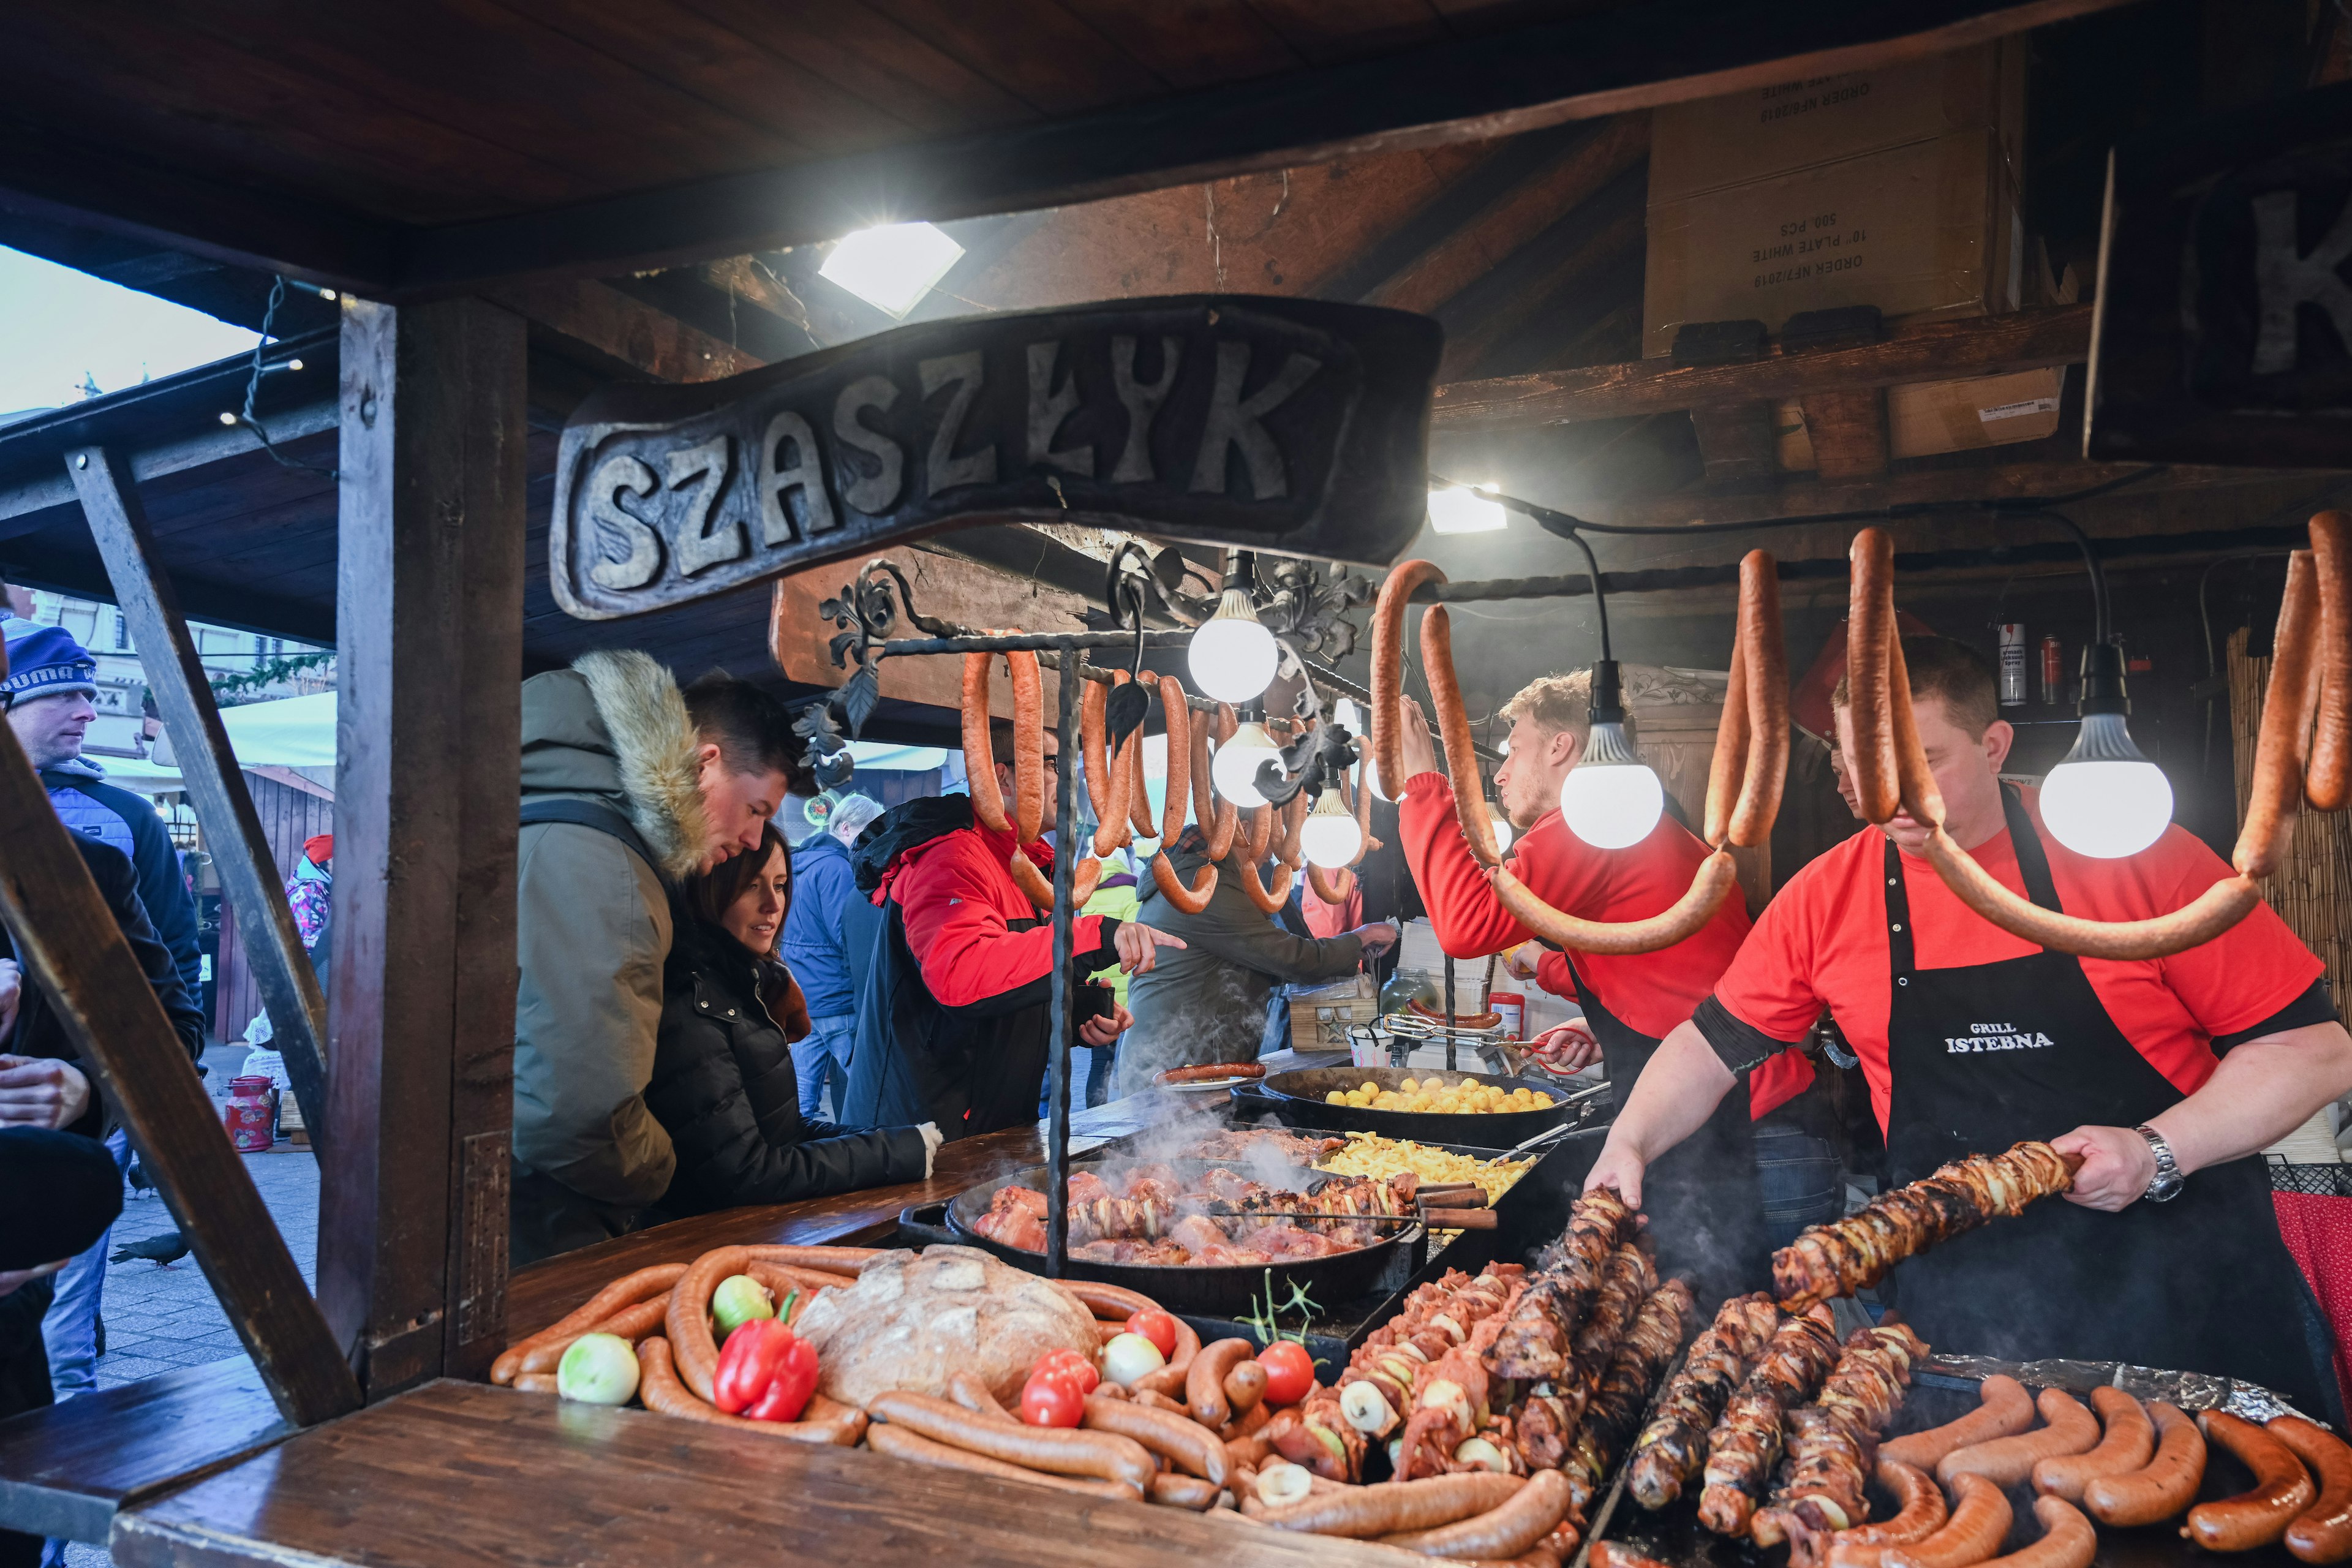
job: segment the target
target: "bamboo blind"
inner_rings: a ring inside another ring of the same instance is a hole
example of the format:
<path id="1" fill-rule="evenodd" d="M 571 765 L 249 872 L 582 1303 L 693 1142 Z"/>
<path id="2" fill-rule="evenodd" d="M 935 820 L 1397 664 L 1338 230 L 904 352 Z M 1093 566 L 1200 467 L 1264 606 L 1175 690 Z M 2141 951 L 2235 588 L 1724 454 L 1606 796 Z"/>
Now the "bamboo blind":
<path id="1" fill-rule="evenodd" d="M 2290 852 L 2264 887 L 2265 898 L 2290 927 L 2325 963 L 2330 989 L 2340 1009 L 2347 1005 L 2347 974 L 2352 974 L 2352 811 L 2321 815 L 2306 811 L 2297 815 Z M 2251 785 L 2255 745 L 2272 660 L 2247 657 L 2249 631 L 2242 626 L 2228 640 L 2228 673 L 2238 819 L 2242 823 Z"/>

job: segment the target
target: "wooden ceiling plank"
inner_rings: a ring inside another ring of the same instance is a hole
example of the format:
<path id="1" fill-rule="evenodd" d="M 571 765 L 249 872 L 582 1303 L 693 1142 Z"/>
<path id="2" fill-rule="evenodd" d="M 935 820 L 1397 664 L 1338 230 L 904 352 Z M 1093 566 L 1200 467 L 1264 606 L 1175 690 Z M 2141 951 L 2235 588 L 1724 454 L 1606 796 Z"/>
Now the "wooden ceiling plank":
<path id="1" fill-rule="evenodd" d="M 688 383 L 715 380 L 763 365 L 764 361 L 717 339 L 604 283 L 583 279 L 516 284 L 490 289 L 483 295 L 535 323 L 659 381 Z"/>
<path id="2" fill-rule="evenodd" d="M 1750 364 L 1675 367 L 1664 358 L 1443 384 L 1435 392 L 1433 430 L 1497 430 L 1754 401 L 1797 399 L 1811 392 L 1846 390 L 2081 363 L 2087 359 L 2092 306 L 2073 304 L 1900 329 L 1883 342 L 1846 350 L 1774 354 Z"/>
<path id="3" fill-rule="evenodd" d="M 513 219 L 453 225 L 410 237 L 397 289 L 409 294 L 465 288 L 487 278 L 560 271 L 607 273 L 818 240 L 889 216 L 941 219 L 1048 205 L 1361 153 L 1491 137 L 1783 80 L 1922 58 L 2030 26 L 2113 6 L 2120 0 L 1827 0 L 1804 7 L 1725 11 L 1702 0 L 1652 0 L 1647 4 L 1414 51 L 935 143 L 658 189 Z"/>
<path id="4" fill-rule="evenodd" d="M 775 54 L 788 53 L 840 87 L 926 135 L 945 135 L 1035 120 L 1035 110 L 920 36 L 859 5 L 821 0 L 679 0 L 690 8 Z"/>
<path id="5" fill-rule="evenodd" d="M 1170 85 L 1103 33 L 1050 0 L 1002 0 L 982 8 L 962 0 L 863 0 L 866 5 L 908 29 L 931 38 L 937 46 L 1038 111 L 1049 115 L 1072 115 L 1143 98 L 1162 97 Z"/>
<path id="6" fill-rule="evenodd" d="M 1306 59 L 1320 65 L 1442 41 L 1447 35 L 1445 26 L 1430 0 L 1246 0 L 1249 5 Z"/>
<path id="7" fill-rule="evenodd" d="M 1581 207 L 1558 221 L 1435 312 L 1446 330 L 1446 343 L 1439 372 L 1441 381 L 1463 376 L 1498 343 L 1539 320 L 1562 294 L 1582 289 L 1626 254 L 1639 254 L 1647 241 L 1642 195 L 1645 182 L 1638 170 L 1628 170 Z"/>
<path id="8" fill-rule="evenodd" d="M 1141 7 L 1121 0 L 1061 0 L 1064 5 L 1162 79 L 1179 88 L 1192 89 L 1296 68 L 1307 59 L 1244 0 L 1159 0 Z"/>

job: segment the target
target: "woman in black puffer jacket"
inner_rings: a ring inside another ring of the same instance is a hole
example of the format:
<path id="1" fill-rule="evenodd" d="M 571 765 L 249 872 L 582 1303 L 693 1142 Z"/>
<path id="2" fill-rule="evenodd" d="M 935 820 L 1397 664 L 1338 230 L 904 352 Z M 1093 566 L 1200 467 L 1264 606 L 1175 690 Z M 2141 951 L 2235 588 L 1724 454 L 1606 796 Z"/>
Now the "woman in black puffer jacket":
<path id="1" fill-rule="evenodd" d="M 673 1142 L 677 1169 L 659 1208 L 671 1218 L 747 1205 L 782 1203 L 926 1177 L 940 1138 L 936 1128 L 911 1126 L 852 1132 L 802 1118 L 788 1038 L 807 1033 L 809 1025 L 796 984 L 773 955 L 791 897 L 790 854 L 772 824 L 758 852 L 734 858 L 687 881 L 673 901 L 675 936 L 665 971 L 665 1000 L 646 1102 Z"/>

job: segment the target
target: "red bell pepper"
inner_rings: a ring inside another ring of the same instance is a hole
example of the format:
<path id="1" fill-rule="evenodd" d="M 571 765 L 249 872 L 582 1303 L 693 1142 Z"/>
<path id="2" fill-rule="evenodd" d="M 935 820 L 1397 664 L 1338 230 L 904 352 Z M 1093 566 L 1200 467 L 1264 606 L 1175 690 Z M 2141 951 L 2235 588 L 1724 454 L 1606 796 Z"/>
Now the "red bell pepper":
<path id="1" fill-rule="evenodd" d="M 818 1380 L 819 1363 L 815 1349 L 776 1319 L 749 1321 L 730 1335 L 721 1352 L 713 1380 L 713 1404 L 722 1412 L 758 1420 L 789 1422 L 799 1418 L 813 1394 Z"/>

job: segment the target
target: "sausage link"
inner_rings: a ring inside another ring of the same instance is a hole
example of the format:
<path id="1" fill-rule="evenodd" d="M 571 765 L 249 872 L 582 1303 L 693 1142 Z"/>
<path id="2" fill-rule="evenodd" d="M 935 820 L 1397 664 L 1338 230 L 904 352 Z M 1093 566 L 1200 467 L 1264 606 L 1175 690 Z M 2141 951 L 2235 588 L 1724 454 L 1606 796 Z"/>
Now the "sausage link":
<path id="1" fill-rule="evenodd" d="M 1212 1430 L 1223 1426 L 1233 1415 L 1223 1387 L 1226 1377 L 1240 1363 L 1252 1357 L 1252 1347 L 1248 1340 L 1236 1337 L 1208 1343 L 1193 1359 L 1185 1384 L 1186 1401 L 1194 1420 Z"/>
<path id="2" fill-rule="evenodd" d="M 1154 1475 L 1148 1489 L 1148 1501 L 1157 1504 L 1184 1508 L 1196 1511 L 1206 1511 L 1213 1506 L 1223 1488 L 1190 1475 L 1171 1473 Z"/>
<path id="3" fill-rule="evenodd" d="M 1242 1468 L 1256 1468 L 1263 1467 L 1273 1452 L 1271 1439 L 1261 1430 L 1248 1435 L 1225 1439 L 1225 1447 L 1232 1473 L 1237 1475 Z"/>
<path id="4" fill-rule="evenodd" d="M 1089 802 L 1098 823 L 1108 823 L 1114 814 L 1111 804 L 1114 782 L 1108 769 L 1106 738 L 1108 682 L 1086 679 L 1080 693 L 1080 752 Z M 1097 854 L 1108 853 L 1108 848 L 1098 846 Z"/>
<path id="5" fill-rule="evenodd" d="M 2183 1535 L 2210 1552 L 2242 1552 L 2280 1541 L 2287 1528 L 2315 1502 L 2318 1491 L 2294 1450 L 2264 1427 L 2221 1410 L 2207 1410 L 2198 1417 L 2208 1439 L 2225 1447 L 2253 1473 L 2254 1484 L 2250 1489 L 2221 1500 L 2200 1504 L 2189 1510 Z"/>
<path id="6" fill-rule="evenodd" d="M 1262 1510 L 1256 1516 L 1265 1524 L 1286 1531 L 1370 1540 L 1403 1532 L 1433 1530 L 1498 1508 L 1525 1485 L 1524 1479 L 1475 1471 L 1409 1481 L 1339 1488 L 1313 1493 L 1301 1501 Z"/>
<path id="7" fill-rule="evenodd" d="M 1010 671 L 1014 707 L 1013 733 L 1015 763 L 1015 798 L 1013 822 L 1018 844 L 1034 842 L 1042 829 L 1045 800 L 1045 778 L 1042 679 L 1036 653 L 1017 649 L 1004 655 Z"/>
<path id="8" fill-rule="evenodd" d="M 1831 1568 L 1880 1568 L 1885 1552 L 1926 1539 L 1945 1524 L 1949 1514 L 1943 1490 L 1930 1475 L 1913 1465 L 1888 1459 L 1882 1453 L 1874 1472 L 1881 1485 L 1896 1499 L 1897 1511 L 1882 1521 L 1838 1531 L 1832 1535 L 1827 1560 Z"/>
<path id="9" fill-rule="evenodd" d="M 1403 627 L 1407 602 L 1423 583 L 1446 581 L 1445 574 L 1433 563 L 1417 558 L 1394 566 L 1383 581 L 1377 597 L 1371 635 L 1370 754 L 1379 775 L 1393 798 L 1402 792 L 1402 725 Z"/>
<path id="10" fill-rule="evenodd" d="M 1253 862 L 1243 866 L 1242 888 L 1244 892 L 1262 912 L 1271 914 L 1279 910 L 1286 901 L 1294 873 L 1288 866 L 1277 866 L 1274 880 L 1270 887 L 1261 879 L 1258 863 Z"/>
<path id="11" fill-rule="evenodd" d="M 554 1373 L 571 1345 L 587 1333 L 606 1333 L 628 1340 L 632 1344 L 662 1329 L 669 1295 L 666 1293 L 629 1307 L 576 1334 L 537 1341 L 522 1358 L 515 1377 Z"/>
<path id="12" fill-rule="evenodd" d="M 1727 824 L 1729 843 L 1752 848 L 1768 842 L 1785 784 L 1790 742 L 1788 712 L 1789 684 L 1775 559 L 1766 551 L 1751 550 L 1741 560 L 1738 640 L 1747 648 L 1744 667 L 1733 679 L 1748 682 L 1744 714 L 1747 730 L 1744 777 Z"/>
<path id="13" fill-rule="evenodd" d="M 1191 715 L 1181 681 L 1171 674 L 1159 677 L 1159 690 L 1167 725 L 1165 795 L 1160 826 L 1163 851 L 1173 846 L 1184 827 L 1192 767 Z"/>
<path id="14" fill-rule="evenodd" d="M 2045 1426 L 1957 1449 L 1939 1461 L 1935 1474 L 1948 1488 L 1958 1475 L 1971 1473 L 1984 1475 L 2004 1488 L 2022 1484 L 2032 1475 L 2035 1465 L 2043 1459 L 2085 1453 L 2099 1441 L 2099 1423 L 2078 1399 L 2062 1389 L 2045 1388 L 2036 1402 Z"/>
<path id="15" fill-rule="evenodd" d="M 1488 873 L 1494 892 L 1507 911 L 1534 934 L 1558 946 L 1597 954 L 1627 955 L 1657 951 L 1681 942 L 1705 926 L 1736 885 L 1737 868 L 1727 850 L 1717 850 L 1700 863 L 1690 888 L 1676 903 L 1656 916 L 1628 921 L 1595 921 L 1566 914 L 1547 904 L 1506 868 L 1497 866 Z"/>
<path id="16" fill-rule="evenodd" d="M 1163 1310 L 1156 1300 L 1138 1291 L 1110 1284 L 1087 1280 L 1063 1279 L 1053 1282 L 1098 1318 L 1114 1318 L 1122 1322 L 1139 1312 Z"/>
<path id="17" fill-rule="evenodd" d="M 1926 857 L 1946 885 L 1960 900 L 1994 925 L 2043 947 L 2078 956 L 2128 961 L 2156 959 L 2204 944 L 2237 924 L 2261 902 L 2261 891 L 2246 875 L 2230 877 L 2215 882 L 2183 908 L 2147 920 L 2105 922 L 2044 910 L 2005 888 L 1938 827 L 1930 832 L 1925 847 Z"/>
<path id="18" fill-rule="evenodd" d="M 1104 800 L 1097 805 L 1097 826 L 1093 842 L 1097 857 L 1107 856 L 1131 842 L 1133 830 L 1128 817 L 1132 770 L 1125 757 L 1109 752 L 1105 732 L 1106 753 L 1102 763 Z M 1113 684 L 1124 684 L 1128 679 L 1124 671 L 1113 671 Z M 1131 735 L 1129 744 L 1139 744 L 1139 739 Z M 1087 765 L 1091 769 L 1095 764 L 1090 752 Z M 1099 684 L 1089 682 L 1090 687 L 1099 689 Z"/>
<path id="19" fill-rule="evenodd" d="M 2309 552 L 2292 553 L 2274 640 L 2274 651 L 2259 725 L 2252 779 L 2232 862 L 2240 872 L 2253 878 L 2268 877 L 2274 870 L 2291 841 L 2294 816 L 2302 797 L 2305 735 L 2311 718 L 2309 699 L 2312 678 L 2319 672 L 2315 656 L 2319 617 L 2315 570 Z"/>
<path id="20" fill-rule="evenodd" d="M 1181 1470 L 1222 1489 L 1229 1479 L 1231 1463 L 1224 1443 L 1214 1434 L 1186 1416 L 1125 1401 L 1090 1394 L 1086 1401 L 1083 1425 L 1089 1429 L 1108 1432 L 1132 1439 L 1155 1455 L 1162 1456 Z"/>
<path id="21" fill-rule="evenodd" d="M 1259 866 L 1267 858 L 1273 847 L 1276 813 L 1271 805 L 1263 805 L 1253 809 L 1245 842 L 1246 857 L 1253 866 Z"/>
<path id="22" fill-rule="evenodd" d="M 2033 1401 L 2022 1384 L 2006 1374 L 1994 1374 L 1981 1380 L 1979 1409 L 1944 1426 L 1899 1437 L 1881 1446 L 1879 1458 L 1931 1472 L 1946 1456 L 1958 1448 L 2020 1433 L 2031 1426 L 2036 1414 Z"/>
<path id="23" fill-rule="evenodd" d="M 509 1384 L 521 1370 L 522 1360 L 541 1343 L 561 1338 L 568 1342 L 625 1308 L 668 1292 L 687 1271 L 686 1264 L 667 1264 L 640 1268 L 607 1285 L 587 1301 L 551 1325 L 509 1346 L 492 1363 L 491 1382 Z"/>
<path id="24" fill-rule="evenodd" d="M 2037 1498 L 2032 1508 L 2044 1531 L 2035 1542 L 2016 1552 L 1990 1559 L 1984 1568 L 2090 1568 L 2097 1549 L 2096 1533 L 2089 1521 L 2071 1503 L 2054 1495 Z"/>
<path id="25" fill-rule="evenodd" d="M 1878 528 L 1860 530 L 1850 546 L 1851 576 L 1846 654 L 1849 708 L 1855 747 L 1844 762 L 1855 789 L 1859 812 L 1873 825 L 1883 825 L 1895 814 L 1900 803 L 1892 731 L 1890 650 L 1899 653 L 1892 595 L 1893 555 L 1890 538 Z"/>
<path id="26" fill-rule="evenodd" d="M 1012 820 L 1006 815 L 990 742 L 990 691 L 992 655 L 975 652 L 966 654 L 962 684 L 962 741 L 969 791 L 974 813 L 983 826 L 996 832 L 1011 831 Z"/>
<path id="27" fill-rule="evenodd" d="M 981 1474 L 1001 1479 L 1116 1500 L 1141 1501 L 1141 1487 L 1125 1482 L 1079 1479 L 1044 1472 L 930 1439 L 893 1425 L 877 1425 L 867 1429 L 866 1446 L 877 1452 L 919 1464 Z"/>
<path id="28" fill-rule="evenodd" d="M 2154 1425 L 2137 1400 L 2121 1389 L 2105 1385 L 2091 1391 L 2091 1401 L 2104 1423 L 2105 1435 L 2096 1446 L 2079 1456 L 2045 1458 L 2035 1465 L 2031 1475 L 2036 1492 L 2079 1503 L 2088 1483 L 2097 1476 L 2123 1474 L 2143 1468 L 2153 1456 L 2155 1444 Z"/>
<path id="29" fill-rule="evenodd" d="M 1499 1507 L 1447 1526 L 1384 1537 L 1384 1542 L 1414 1551 L 1427 1556 L 1473 1560 L 1511 1559 L 1529 1550 L 1559 1525 L 1569 1510 L 1571 1489 L 1566 1477 L 1557 1469 L 1536 1472 Z"/>
<path id="30" fill-rule="evenodd" d="M 1236 1420 L 1260 1406 L 1266 1390 L 1267 1375 L 1265 1366 L 1254 1358 L 1244 1358 L 1231 1368 L 1224 1376 L 1223 1389 L 1230 1412 L 1228 1420 Z"/>
<path id="31" fill-rule="evenodd" d="M 1221 862 L 1232 849 L 1239 824 L 1239 805 L 1215 792 L 1210 755 L 1204 743 L 1195 742 L 1201 745 L 1193 759 L 1196 816 L 1207 837 L 1207 852 L 1212 862 Z M 1237 731 L 1238 723 L 1230 704 L 1218 704 L 1214 739 L 1221 749 Z"/>
<path id="32" fill-rule="evenodd" d="M 982 1417 L 1018 1426 L 1020 1420 L 1002 1405 L 986 1384 L 970 1372 L 959 1372 L 950 1375 L 947 1396 L 956 1404 Z"/>
<path id="33" fill-rule="evenodd" d="M 1703 822 L 1704 840 L 1710 847 L 1721 849 L 1729 844 L 1731 820 L 1745 777 L 1747 758 L 1752 743 L 1745 640 L 1736 636 L 1731 653 L 1726 693 L 1711 762 Z"/>
<path id="34" fill-rule="evenodd" d="M 1308 883 L 1317 897 L 1328 904 L 1338 906 L 1345 905 L 1352 890 L 1354 880 L 1353 872 L 1344 868 L 1328 870 L 1310 862 L 1306 868 Z"/>
<path id="35" fill-rule="evenodd" d="M 1191 1417 L 1189 1406 L 1181 1400 L 1153 1390 L 1138 1388 L 1130 1391 L 1131 1401 L 1140 1406 L 1181 1416 L 1189 1421 Z"/>
<path id="36" fill-rule="evenodd" d="M 1205 864 L 1197 870 L 1194 886 L 1188 887 L 1171 861 L 1164 847 L 1152 859 L 1152 869 L 1155 884 L 1162 896 L 1179 911 L 1188 914 L 1199 914 L 1206 909 L 1217 884 L 1220 870 L 1215 864 Z"/>
<path id="37" fill-rule="evenodd" d="M 1178 1341 L 1175 1352 L 1170 1355 L 1164 1366 L 1137 1379 L 1130 1386 L 1130 1391 L 1139 1396 L 1147 1394 L 1165 1397 L 1181 1394 L 1184 1389 L 1192 1363 L 1202 1348 L 1198 1334 L 1184 1319 L 1179 1316 L 1176 1320 Z"/>
<path id="38" fill-rule="evenodd" d="M 1090 857 L 1079 860 L 1073 871 L 1072 901 L 1074 910 L 1082 908 L 1093 896 L 1098 886 L 1101 874 L 1101 861 Z"/>
<path id="39" fill-rule="evenodd" d="M 845 1288 L 855 1283 L 854 1279 L 827 1271 L 805 1268 L 762 1261 L 755 1257 L 748 1266 L 747 1273 L 774 1294 L 779 1310 L 787 1292 L 797 1290 L 802 1294 L 803 1307 L 814 1292 L 824 1289 Z"/>
<path id="40" fill-rule="evenodd" d="M 1283 809 L 1280 815 L 1282 830 L 1276 854 L 1282 866 L 1296 872 L 1303 864 L 1303 825 L 1312 805 L 1307 791 L 1301 789 Z"/>
<path id="41" fill-rule="evenodd" d="M 1913 820 L 1931 828 L 1940 828 L 1945 814 L 1940 790 L 1927 762 L 1916 728 L 1907 673 L 1907 664 L 1901 648 L 1899 633 L 1891 632 L 1887 654 L 1890 742 L 1893 748 L 1899 801 Z"/>
<path id="42" fill-rule="evenodd" d="M 1010 1464 L 1057 1474 L 1128 1483 L 1140 1492 L 1157 1470 L 1150 1454 L 1132 1439 L 1104 1432 L 1007 1425 L 974 1414 L 947 1400 L 898 1389 L 875 1397 L 868 1405 L 869 1415 L 933 1440 Z"/>
<path id="43" fill-rule="evenodd" d="M 1381 843 L 1371 835 L 1371 792 L 1366 783 L 1364 766 L 1360 763 L 1350 788 L 1351 805 L 1360 834 L 1360 847 L 1348 864 L 1348 868 L 1351 869 L 1360 863 Z"/>
<path id="44" fill-rule="evenodd" d="M 798 1422 L 759 1421 L 724 1413 L 692 1393 L 677 1376 L 673 1363 L 673 1346 L 665 1339 L 654 1336 L 636 1347 L 640 1369 L 639 1396 L 646 1410 L 819 1446 L 853 1447 L 866 1432 L 867 1419 L 863 1412 L 814 1394 Z"/>
<path id="45" fill-rule="evenodd" d="M 737 1246 L 713 1249 L 693 1261 L 673 1289 L 665 1320 L 665 1332 L 678 1380 L 702 1402 L 710 1403 L 718 1352 L 709 1321 L 709 1306 L 715 1288 L 727 1278 L 745 1272 L 752 1258 L 748 1247 Z"/>
<path id="46" fill-rule="evenodd" d="M 2298 1416 L 2279 1416 L 2267 1423 L 2269 1432 L 2304 1461 L 2316 1481 L 2318 1493 L 2315 1504 L 2288 1525 L 2283 1538 L 2285 1548 L 2302 1563 L 2330 1565 L 2352 1556 L 2352 1447 L 2325 1429 Z"/>
<path id="47" fill-rule="evenodd" d="M 1969 1568 L 1992 1557 L 1999 1550 L 2013 1521 L 2012 1508 L 2000 1486 L 1983 1475 L 1971 1472 L 1958 1475 L 1952 1485 L 1957 1500 L 1945 1525 L 1924 1540 L 1889 1550 L 1883 1560 L 1887 1568 Z"/>
<path id="48" fill-rule="evenodd" d="M 894 1248 L 759 1244 L 745 1247 L 752 1261 L 856 1277 L 875 1262 L 893 1257 L 910 1258 L 914 1255 L 905 1247 Z"/>
<path id="49" fill-rule="evenodd" d="M 1134 835 L 1145 837 L 1154 837 L 1158 826 L 1152 820 L 1144 765 L 1144 737 L 1140 724 L 1130 736 L 1126 751 L 1129 776 L 1127 786 L 1129 825 Z"/>
<path id="50" fill-rule="evenodd" d="M 2206 1442 L 2196 1423 L 2172 1405 L 2153 1401 L 2148 1407 L 2158 1436 L 2154 1457 L 2147 1467 L 2123 1475 L 2095 1477 L 2085 1485 L 2084 1501 L 2089 1512 L 2101 1522 L 2123 1528 L 2150 1524 L 2179 1515 L 2193 1500 L 2203 1479 L 2207 1456 Z"/>
<path id="51" fill-rule="evenodd" d="M 1503 860 L 1496 844 L 1451 648 L 1449 615 L 1443 605 L 1433 605 L 1424 612 L 1422 626 L 1423 669 L 1455 803 L 1456 814 L 1474 858 L 1485 868 L 1499 867 Z"/>
<path id="52" fill-rule="evenodd" d="M 560 1394 L 560 1381 L 552 1372 L 525 1372 L 516 1373 L 512 1380 L 512 1386 L 520 1392 L 530 1393 Z"/>
<path id="53" fill-rule="evenodd" d="M 2352 802 L 2352 515 L 2337 510 L 2317 513 L 2309 523 L 2318 614 L 2316 659 L 2321 679 L 2305 785 L 2305 797 L 2314 810 L 2335 811 Z"/>
<path id="54" fill-rule="evenodd" d="M 1033 905 L 1049 910 L 1055 902 L 1054 889 L 1051 882 L 1020 848 L 1012 852 L 1008 861 L 1008 868 L 1016 888 Z"/>

